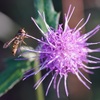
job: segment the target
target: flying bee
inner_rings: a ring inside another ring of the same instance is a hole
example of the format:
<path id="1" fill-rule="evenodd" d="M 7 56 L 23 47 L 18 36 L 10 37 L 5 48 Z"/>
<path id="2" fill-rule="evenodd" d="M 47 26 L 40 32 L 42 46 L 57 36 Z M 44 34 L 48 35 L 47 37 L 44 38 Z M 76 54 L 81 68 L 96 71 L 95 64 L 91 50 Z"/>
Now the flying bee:
<path id="1" fill-rule="evenodd" d="M 12 54 L 15 56 L 18 49 L 19 45 L 21 45 L 21 43 L 27 44 L 24 42 L 25 37 L 26 38 L 28 38 L 28 36 L 25 30 L 23 29 L 24 28 L 20 29 L 17 33 L 14 38 L 7 42 L 3 45 L 3 48 L 8 48 L 6 47 L 10 46 L 11 43 L 13 43 L 12 50 Z"/>

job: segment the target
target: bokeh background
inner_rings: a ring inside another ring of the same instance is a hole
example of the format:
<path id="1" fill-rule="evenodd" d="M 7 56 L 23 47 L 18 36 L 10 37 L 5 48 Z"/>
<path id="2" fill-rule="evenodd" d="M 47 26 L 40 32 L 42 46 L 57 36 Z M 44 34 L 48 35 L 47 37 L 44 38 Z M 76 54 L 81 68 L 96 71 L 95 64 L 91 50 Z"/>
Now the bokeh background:
<path id="1" fill-rule="evenodd" d="M 19 29 L 20 28 L 25 28 L 25 29 L 27 32 L 35 37 L 40 38 L 41 36 L 41 35 L 34 24 L 31 19 L 31 16 L 35 17 L 35 12 L 33 4 L 35 2 L 32 0 L 0 0 L 0 71 L 2 71 L 5 66 L 5 63 L 3 62 L 5 58 L 12 57 L 11 50 L 11 48 L 4 49 L 2 48 L 4 43 L 14 37 L 14 36 Z M 31 77 L 24 81 L 22 81 L 22 80 L 18 83 L 10 90 L 4 95 L 1 98 L 0 96 L 0 100 L 36 100 L 36 96 L 35 91 L 33 88 L 34 81 L 33 77 Z M 84 10 L 85 16 L 86 18 L 90 12 L 92 15 L 87 25 L 86 26 L 86 32 L 90 31 L 92 29 L 97 25 L 100 24 L 100 1 L 98 0 L 84 0 L 84 4 L 85 8 Z M 90 79 L 93 83 L 91 87 L 93 93 L 92 100 L 100 100 L 100 69 L 96 70 L 94 70 L 95 74 L 94 75 L 90 75 Z M 54 91 L 52 85 L 51 87 L 48 96 L 45 97 L 45 100 L 49 100 L 53 99 L 54 100 L 58 100 L 57 95 L 56 97 L 56 92 Z M 53 0 L 53 2 L 55 9 L 57 12 L 61 12 L 61 17 L 62 15 L 62 7 L 61 0 Z M 99 33 L 89 40 L 89 42 L 93 42 L 100 41 L 100 32 L 97 32 Z M 37 43 L 38 42 L 29 39 L 27 40 L 26 40 L 28 45 L 35 47 L 36 47 Z M 47 80 L 50 78 L 45 78 L 47 79 L 43 82 L 44 90 L 45 91 L 47 87 L 49 81 Z M 61 97 L 59 100 L 66 100 L 66 98 L 65 94 L 62 89 L 61 93 Z M 98 54 L 97 54 L 96 53 L 92 55 L 96 55 L 98 57 L 100 57 L 100 53 Z M 60 24 L 62 21 L 62 16 L 60 19 Z M 45 71 L 41 72 L 44 73 L 45 73 Z M 98 45 L 99 46 L 100 48 L 100 45 Z M 98 65 L 100 65 L 99 63 Z M 51 77 L 50 75 L 49 77 Z"/>

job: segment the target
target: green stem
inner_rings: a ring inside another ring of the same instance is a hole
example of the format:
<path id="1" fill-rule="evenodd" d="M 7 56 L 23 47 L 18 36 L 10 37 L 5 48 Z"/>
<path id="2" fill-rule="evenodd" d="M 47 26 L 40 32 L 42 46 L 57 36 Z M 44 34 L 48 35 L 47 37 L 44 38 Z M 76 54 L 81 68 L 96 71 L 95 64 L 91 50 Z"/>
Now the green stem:
<path id="1" fill-rule="evenodd" d="M 40 86 L 36 89 L 36 96 L 37 100 L 45 100 L 43 88 L 43 84 L 41 82 Z M 36 75 L 34 77 L 35 84 L 42 76 L 41 75 L 41 71 Z M 39 68 L 38 64 L 39 66 L 39 61 L 37 59 L 34 64 L 35 67 L 36 65 L 35 70 L 36 72 Z"/>

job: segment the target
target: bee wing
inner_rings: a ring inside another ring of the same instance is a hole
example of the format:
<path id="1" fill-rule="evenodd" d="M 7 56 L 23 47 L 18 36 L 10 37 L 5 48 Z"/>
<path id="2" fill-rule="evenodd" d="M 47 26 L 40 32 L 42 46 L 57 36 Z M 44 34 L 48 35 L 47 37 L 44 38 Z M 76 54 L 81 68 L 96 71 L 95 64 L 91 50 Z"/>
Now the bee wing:
<path id="1" fill-rule="evenodd" d="M 10 41 L 5 43 L 3 46 L 3 48 L 7 48 L 16 38 L 16 37 L 10 40 Z"/>

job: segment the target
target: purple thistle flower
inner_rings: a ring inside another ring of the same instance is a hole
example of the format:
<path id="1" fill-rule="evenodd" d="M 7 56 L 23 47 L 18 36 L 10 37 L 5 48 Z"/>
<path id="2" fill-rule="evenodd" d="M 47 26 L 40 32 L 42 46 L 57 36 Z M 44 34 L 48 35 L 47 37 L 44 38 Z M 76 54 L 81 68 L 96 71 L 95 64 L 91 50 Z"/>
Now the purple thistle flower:
<path id="1" fill-rule="evenodd" d="M 68 12 L 65 16 L 65 23 L 64 28 L 63 30 L 62 25 L 59 25 L 57 30 L 50 27 L 49 26 L 46 22 L 44 14 L 39 13 L 45 24 L 47 29 L 47 33 L 44 33 L 37 24 L 33 18 L 32 19 L 43 35 L 44 36 L 40 39 L 37 39 L 34 37 L 29 36 L 39 42 L 39 48 L 36 50 L 29 50 L 27 51 L 39 53 L 40 55 L 40 65 L 41 63 L 39 70 L 28 75 L 26 75 L 24 79 L 32 75 L 36 75 L 39 71 L 46 69 L 47 69 L 47 72 L 34 86 L 36 90 L 38 87 L 45 78 L 51 73 L 52 73 L 52 77 L 49 84 L 47 89 L 46 94 L 47 96 L 50 87 L 53 82 L 54 86 L 54 89 L 56 89 L 58 98 L 60 97 L 59 92 L 59 86 L 62 79 L 63 78 L 64 78 L 64 82 L 65 92 L 68 97 L 67 80 L 68 74 L 71 73 L 77 76 L 77 77 L 82 84 L 89 89 L 91 88 L 85 83 L 87 82 L 91 84 L 91 81 L 88 80 L 80 70 L 81 69 L 88 73 L 93 74 L 93 72 L 89 70 L 92 69 L 96 69 L 100 68 L 100 66 L 92 67 L 87 66 L 88 63 L 94 63 L 92 64 L 100 63 L 100 58 L 93 56 L 87 53 L 98 52 L 100 52 L 100 48 L 94 49 L 90 49 L 89 46 L 92 45 L 100 44 L 100 42 L 92 43 L 87 43 L 87 40 L 97 33 L 100 29 L 100 25 L 96 26 L 94 29 L 89 32 L 85 34 L 81 34 L 81 30 L 87 23 L 90 17 L 90 13 L 88 16 L 88 17 L 83 25 L 78 28 L 79 24 L 83 21 L 83 18 L 79 21 L 75 28 L 71 29 L 68 24 L 71 18 L 75 8 L 74 6 L 72 9 L 70 5 Z M 90 58 L 90 59 L 87 59 L 87 57 Z M 94 60 L 90 60 L 91 58 Z M 58 82 L 57 80 L 58 78 Z"/>

